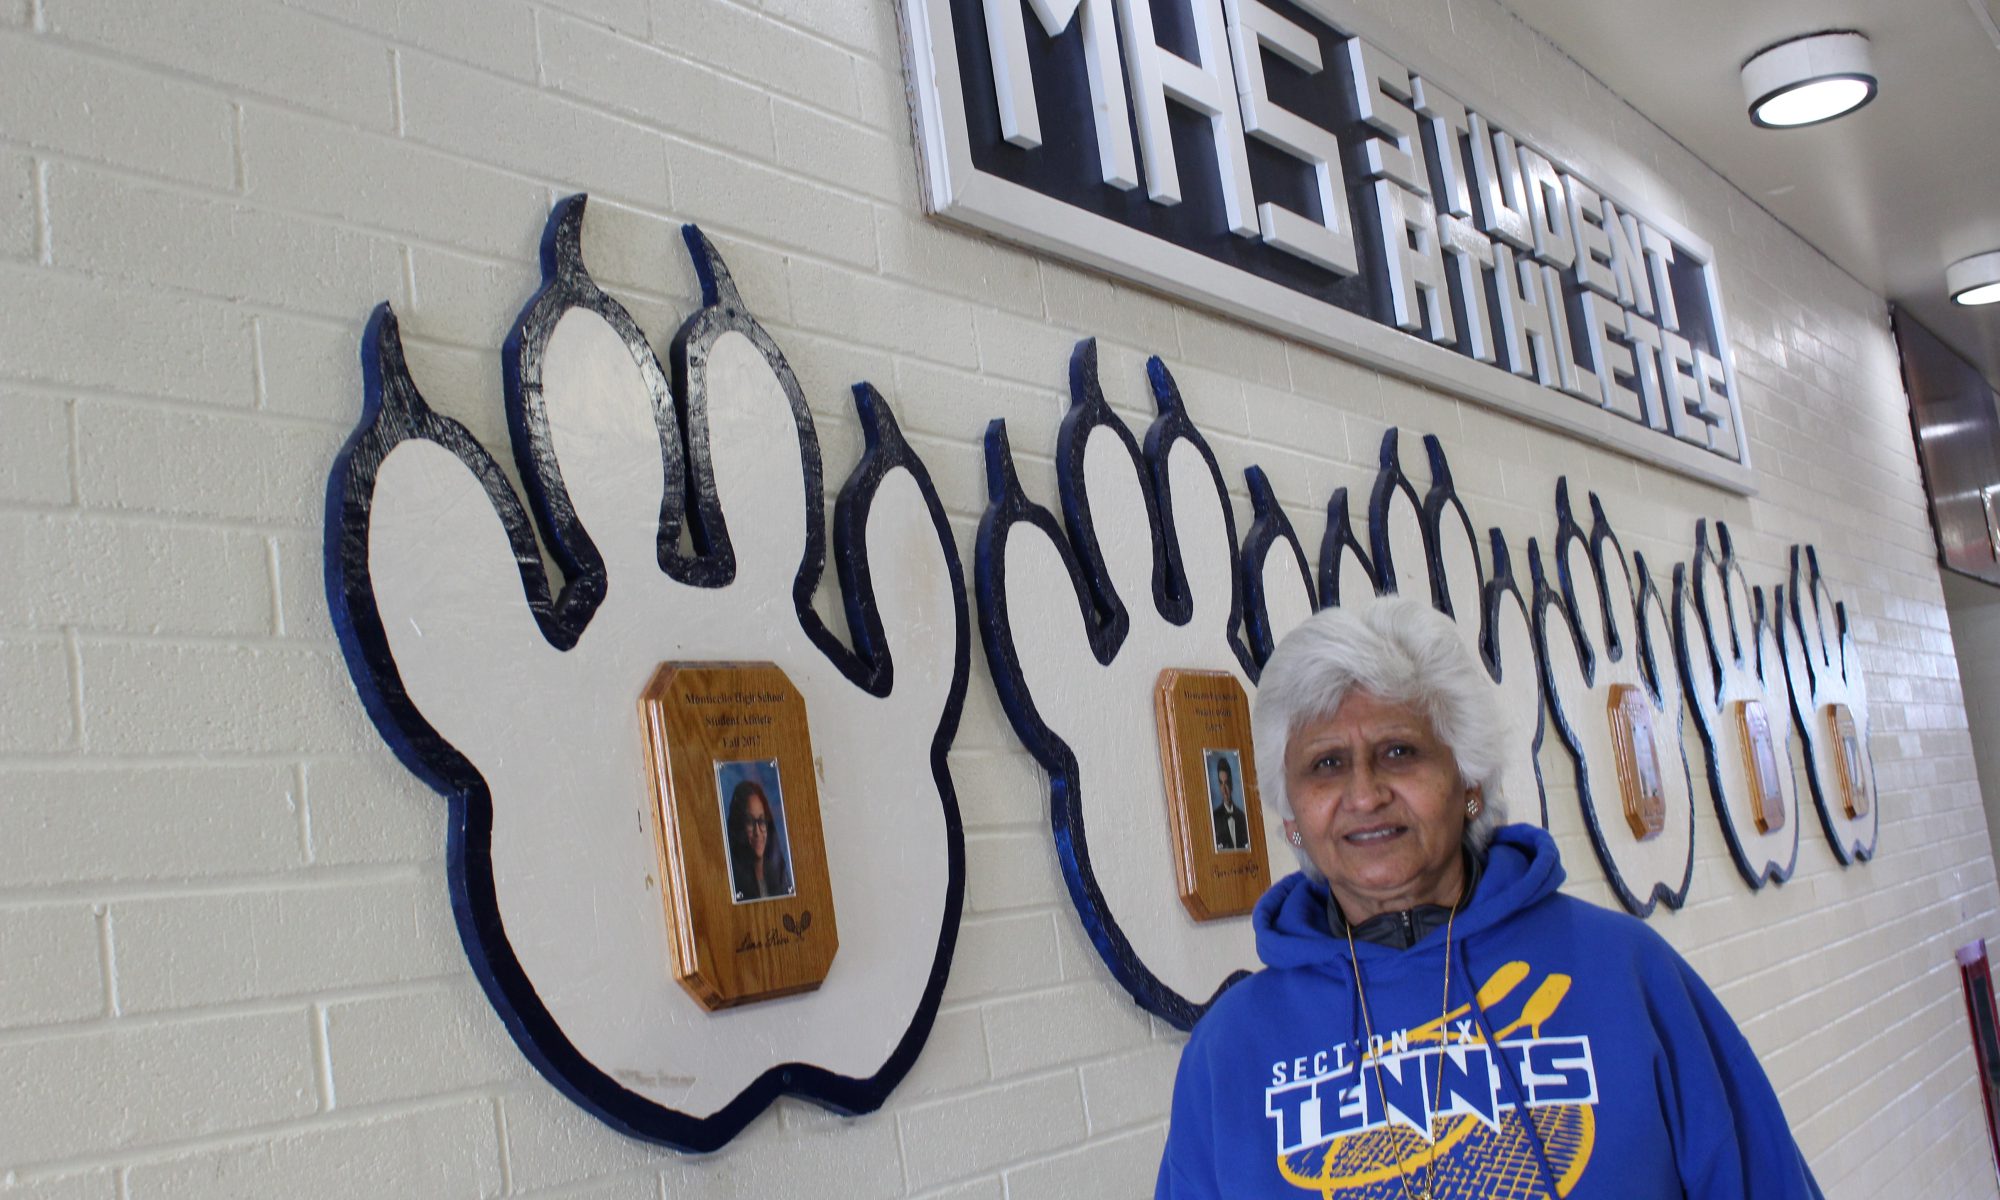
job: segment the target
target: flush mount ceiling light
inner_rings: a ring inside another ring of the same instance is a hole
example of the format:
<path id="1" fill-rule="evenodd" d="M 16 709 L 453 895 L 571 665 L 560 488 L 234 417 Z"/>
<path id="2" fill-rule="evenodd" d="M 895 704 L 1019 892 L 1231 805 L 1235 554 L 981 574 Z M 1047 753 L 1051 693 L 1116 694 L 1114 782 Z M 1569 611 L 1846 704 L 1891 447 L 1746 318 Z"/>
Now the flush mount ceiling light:
<path id="1" fill-rule="evenodd" d="M 1752 123 L 1765 128 L 1793 128 L 1821 123 L 1862 107 L 1875 97 L 1877 86 L 1866 37 L 1857 31 L 1830 31 L 1797 37 L 1768 47 L 1753 55 L 1741 68 L 1741 77 Z"/>
<path id="2" fill-rule="evenodd" d="M 2000 249 L 1972 256 L 1953 263 L 1946 270 L 1947 293 L 1956 304 L 1971 306 L 1993 304 L 2000 301 Z"/>

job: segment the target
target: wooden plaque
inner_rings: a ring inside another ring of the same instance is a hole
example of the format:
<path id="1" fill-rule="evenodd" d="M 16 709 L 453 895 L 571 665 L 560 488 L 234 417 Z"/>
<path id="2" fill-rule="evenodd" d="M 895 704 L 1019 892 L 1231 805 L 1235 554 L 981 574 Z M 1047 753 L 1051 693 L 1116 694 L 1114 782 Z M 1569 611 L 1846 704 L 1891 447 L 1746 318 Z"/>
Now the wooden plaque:
<path id="1" fill-rule="evenodd" d="M 1745 771 L 1749 782 L 1753 816 L 1759 833 L 1769 833 L 1784 827 L 1786 821 L 1779 764 L 1768 716 L 1760 701 L 1743 700 L 1736 703 L 1736 715 L 1743 746 Z"/>
<path id="2" fill-rule="evenodd" d="M 1224 671 L 1167 669 L 1160 674 L 1156 690 L 1156 721 L 1180 897 L 1189 914 L 1199 922 L 1248 913 L 1268 886 L 1270 874 L 1252 748 L 1249 706 L 1245 692 L 1234 676 Z"/>
<path id="3" fill-rule="evenodd" d="M 1849 709 L 1845 704 L 1835 703 L 1825 707 L 1828 726 L 1836 745 L 1835 760 L 1845 813 L 1850 820 L 1864 816 L 1870 811 L 1869 779 L 1862 751 L 1859 732 Z"/>
<path id="4" fill-rule="evenodd" d="M 1617 759 L 1617 772 L 1626 818 L 1635 840 L 1645 841 L 1661 834 L 1665 823 L 1665 802 L 1658 749 L 1652 725 L 1652 704 L 1642 689 L 1634 685 L 1618 684 L 1609 688 L 1608 713 Z"/>
<path id="5" fill-rule="evenodd" d="M 656 806 L 656 848 L 676 980 L 708 1011 L 817 988 L 826 977 L 839 943 L 821 823 L 814 762 L 804 701 L 780 668 L 771 663 L 671 662 L 659 665 L 639 701 L 648 772 Z"/>

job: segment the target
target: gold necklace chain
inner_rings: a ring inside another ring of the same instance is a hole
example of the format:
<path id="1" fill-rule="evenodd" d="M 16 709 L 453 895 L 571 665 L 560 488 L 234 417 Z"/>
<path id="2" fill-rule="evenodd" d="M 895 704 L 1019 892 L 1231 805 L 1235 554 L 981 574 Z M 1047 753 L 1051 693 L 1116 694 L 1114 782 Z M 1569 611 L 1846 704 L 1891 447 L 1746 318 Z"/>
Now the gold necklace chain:
<path id="1" fill-rule="evenodd" d="M 1438 1025 L 1439 1059 L 1433 1090 L 1434 1094 L 1426 1116 L 1426 1126 L 1433 1125 L 1435 1114 L 1441 1105 L 1444 1048 L 1446 1043 L 1451 961 L 1452 930 L 1458 903 L 1448 912 L 1444 977 Z M 1395 1161 L 1405 1200 L 1435 1200 L 1435 1177 L 1438 1154 L 1433 1130 L 1427 1127 L 1424 1131 L 1426 1139 L 1431 1141 L 1431 1151 L 1425 1162 L 1425 1178 L 1422 1190 L 1412 1197 L 1408 1176 L 1400 1157 Z M 1378 1050 L 1355 948 L 1351 923 L 1346 923 L 1346 934 L 1357 994 L 1371 1050 Z M 1375 1083 L 1386 1127 L 1388 1120 L 1388 1105 L 1378 1063 Z"/>

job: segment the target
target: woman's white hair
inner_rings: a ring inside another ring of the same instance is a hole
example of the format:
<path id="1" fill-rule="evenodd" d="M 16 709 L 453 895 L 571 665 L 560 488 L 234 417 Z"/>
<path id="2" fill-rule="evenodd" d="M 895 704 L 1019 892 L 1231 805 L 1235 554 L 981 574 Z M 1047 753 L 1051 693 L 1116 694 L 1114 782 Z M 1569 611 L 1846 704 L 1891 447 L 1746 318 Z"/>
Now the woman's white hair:
<path id="1" fill-rule="evenodd" d="M 1495 830 L 1506 821 L 1502 780 L 1510 741 L 1507 720 L 1498 703 L 1498 690 L 1451 620 L 1425 603 L 1410 598 L 1384 597 L 1351 609 L 1328 608 L 1313 615 L 1284 637 L 1264 666 L 1253 705 L 1252 730 L 1261 795 L 1287 820 L 1294 816 L 1286 780 L 1286 753 L 1293 736 L 1307 724 L 1331 715 L 1352 691 L 1363 691 L 1384 702 L 1414 705 L 1427 716 L 1436 735 L 1452 752 L 1465 785 L 1481 789 L 1482 809 L 1465 831 L 1465 843 L 1482 856 Z M 1302 848 L 1294 848 L 1302 868 L 1311 878 L 1322 878 Z"/>

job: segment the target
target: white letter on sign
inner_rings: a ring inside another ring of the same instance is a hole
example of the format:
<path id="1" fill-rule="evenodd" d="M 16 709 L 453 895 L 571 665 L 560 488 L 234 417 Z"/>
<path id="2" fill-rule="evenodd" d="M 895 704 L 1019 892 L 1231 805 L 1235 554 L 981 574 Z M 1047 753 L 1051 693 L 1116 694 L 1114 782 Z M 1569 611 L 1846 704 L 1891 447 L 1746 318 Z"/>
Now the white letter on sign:
<path id="1" fill-rule="evenodd" d="M 1138 183 L 1134 148 L 1126 115 L 1126 95 L 1110 0 L 1029 0 L 1045 32 L 1052 38 L 1066 30 L 1082 6 L 1081 31 L 1103 182 L 1128 190 Z M 1025 27 L 1020 0 L 985 0 L 985 14 L 998 110 L 1005 140 L 1029 150 L 1042 145 L 1038 106 L 1029 69 Z"/>
<path id="2" fill-rule="evenodd" d="M 1493 278 L 1500 316 L 1501 335 L 1498 341 L 1501 365 L 1515 374 L 1537 380 L 1546 387 L 1556 388 L 1560 382 L 1552 318 L 1540 266 L 1524 257 L 1517 259 L 1514 249 L 1501 241 L 1492 245 L 1495 261 Z"/>
<path id="3" fill-rule="evenodd" d="M 1368 178 L 1390 178 L 1422 197 L 1429 194 L 1430 186 L 1417 116 L 1413 109 L 1413 83 L 1408 71 L 1378 48 L 1355 36 L 1346 43 L 1352 79 L 1352 97 L 1357 120 L 1377 134 L 1363 144 Z"/>
<path id="4" fill-rule="evenodd" d="M 1688 411 L 1709 427 L 1706 446 L 1733 459 L 1739 459 L 1739 447 L 1733 407 L 1730 402 L 1730 386 L 1727 370 L 1722 360 L 1698 348 L 1695 352 L 1698 375 L 1702 382 L 1698 393 L 1714 406 L 1697 407 L 1694 401 L 1688 401 Z M 1689 440 L 1701 444 L 1700 439 L 1690 436 Z"/>
<path id="5" fill-rule="evenodd" d="M 1509 133 L 1491 127 L 1478 113 L 1471 113 L 1468 118 L 1470 132 L 1468 140 L 1474 184 L 1473 193 L 1480 231 L 1504 242 L 1516 250 L 1532 250 L 1534 243 L 1528 215 L 1526 193 L 1516 144 Z"/>
<path id="6" fill-rule="evenodd" d="M 1521 168 L 1526 186 L 1530 222 L 1535 240 L 1534 253 L 1543 262 L 1560 270 L 1569 268 L 1574 262 L 1575 248 L 1570 229 L 1566 192 L 1560 175 L 1548 158 L 1530 147 L 1520 146 L 1519 151 Z"/>
<path id="7" fill-rule="evenodd" d="M 1464 147 L 1470 133 L 1470 114 L 1460 102 L 1437 86 L 1421 78 L 1412 78 L 1412 95 L 1415 111 L 1422 117 L 1429 136 L 1427 145 L 1434 186 L 1434 206 L 1440 215 L 1471 217 L 1471 185 Z"/>
<path id="8" fill-rule="evenodd" d="M 1257 212 L 1264 242 L 1345 276 L 1355 274 L 1358 267 L 1338 142 L 1332 133 L 1276 105 L 1269 97 L 1261 53 L 1267 48 L 1310 75 L 1325 69 L 1317 40 L 1310 32 L 1271 10 L 1259 0 L 1225 0 L 1230 44 L 1238 82 L 1245 131 L 1307 164 L 1313 170 L 1321 219 L 1316 221 L 1268 202 L 1258 204 Z"/>
<path id="9" fill-rule="evenodd" d="M 1453 276 L 1453 310 L 1458 326 L 1458 349 L 1479 362 L 1494 363 L 1496 355 L 1488 313 L 1485 276 L 1495 268 L 1491 241 L 1475 227 L 1472 215 L 1472 180 L 1465 146 L 1471 135 L 1471 114 L 1459 101 L 1428 80 L 1412 78 L 1414 108 L 1423 120 L 1432 178 L 1434 207 L 1438 214 L 1438 239 Z"/>
<path id="10" fill-rule="evenodd" d="M 1630 285 L 1627 279 L 1621 292 L 1613 262 L 1612 229 L 1617 227 L 1616 210 L 1607 212 L 1604 201 L 1594 188 L 1565 172 L 1562 176 L 1568 192 L 1568 210 L 1576 248 L 1573 277 L 1579 285 L 1629 305 Z"/>
<path id="11" fill-rule="evenodd" d="M 1384 179 L 1372 184 L 1372 206 L 1377 214 L 1381 263 L 1380 291 L 1386 294 L 1391 320 L 1398 328 L 1415 333 L 1427 327 L 1430 340 L 1448 345 L 1457 342 L 1452 307 L 1438 240 L 1438 220 L 1430 201 Z"/>
<path id="12" fill-rule="evenodd" d="M 1705 447 L 1709 445 L 1710 412 L 1703 400 L 1704 385 L 1693 349 L 1685 338 L 1673 331 L 1662 331 L 1661 366 L 1664 374 L 1663 387 L 1669 431 L 1682 440 Z"/>
<path id="13" fill-rule="evenodd" d="M 1639 390 L 1634 385 L 1638 380 L 1639 365 L 1626 328 L 1626 314 L 1615 303 L 1600 295 L 1586 291 L 1578 297 L 1578 309 L 1600 388 L 1599 402 L 1606 408 L 1634 422 L 1646 424 L 1648 415 Z"/>
<path id="14" fill-rule="evenodd" d="M 1156 41 L 1150 0 L 1119 0 L 1119 11 L 1124 30 L 1126 58 L 1144 154 L 1149 198 L 1164 205 L 1178 204 L 1182 198 L 1167 109 L 1169 99 L 1209 118 L 1227 223 L 1232 232 L 1248 237 L 1259 235 L 1242 126 L 1237 86 L 1229 55 L 1219 0 L 1188 0 L 1200 63 L 1192 63 L 1164 49 Z"/>
<path id="15" fill-rule="evenodd" d="M 1661 326 L 1665 329 L 1678 331 L 1680 327 L 1677 305 L 1672 288 L 1671 268 L 1676 259 L 1675 245 L 1667 236 L 1649 225 L 1642 225 L 1640 239 L 1644 258 L 1648 265 Z"/>

